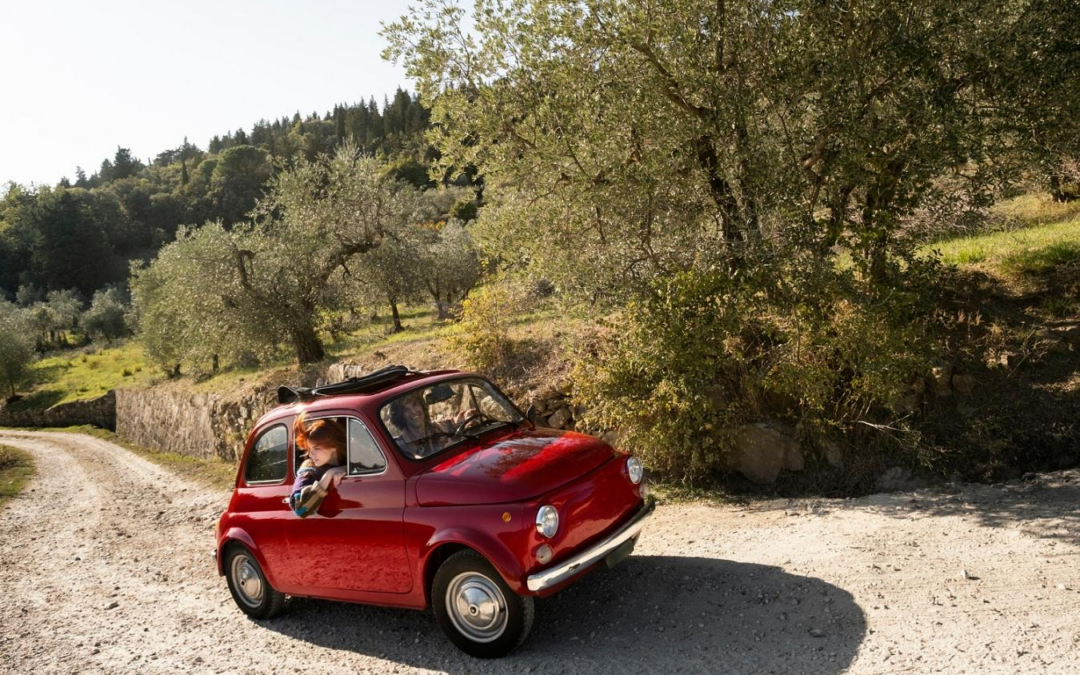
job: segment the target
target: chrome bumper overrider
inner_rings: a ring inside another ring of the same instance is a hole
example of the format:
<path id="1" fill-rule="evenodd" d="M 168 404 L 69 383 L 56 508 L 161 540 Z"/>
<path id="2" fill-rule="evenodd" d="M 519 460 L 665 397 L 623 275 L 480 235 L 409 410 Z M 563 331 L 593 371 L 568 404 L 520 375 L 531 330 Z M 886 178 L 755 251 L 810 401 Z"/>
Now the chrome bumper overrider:
<path id="1" fill-rule="evenodd" d="M 559 584 L 603 559 L 628 540 L 638 535 L 645 523 L 655 508 L 655 502 L 651 499 L 646 499 L 645 505 L 619 530 L 603 541 L 576 556 L 548 569 L 529 576 L 527 582 L 528 591 L 538 592 Z"/>

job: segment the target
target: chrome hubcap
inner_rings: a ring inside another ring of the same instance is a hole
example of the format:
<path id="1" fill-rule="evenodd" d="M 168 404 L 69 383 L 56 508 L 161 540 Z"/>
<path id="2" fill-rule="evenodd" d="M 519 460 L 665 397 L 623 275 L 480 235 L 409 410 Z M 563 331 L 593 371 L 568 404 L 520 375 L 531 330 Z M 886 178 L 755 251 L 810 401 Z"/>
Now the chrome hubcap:
<path id="1" fill-rule="evenodd" d="M 254 561 L 247 554 L 239 554 L 233 558 L 231 569 L 232 580 L 240 598 L 245 604 L 251 607 L 256 607 L 261 603 L 263 596 L 263 580 Z"/>
<path id="2" fill-rule="evenodd" d="M 475 572 L 466 572 L 455 577 L 448 586 L 445 599 L 447 612 L 458 631 L 470 639 L 479 642 L 490 642 L 499 638 L 506 629 L 508 617 L 505 597 L 496 583 L 487 577 Z"/>

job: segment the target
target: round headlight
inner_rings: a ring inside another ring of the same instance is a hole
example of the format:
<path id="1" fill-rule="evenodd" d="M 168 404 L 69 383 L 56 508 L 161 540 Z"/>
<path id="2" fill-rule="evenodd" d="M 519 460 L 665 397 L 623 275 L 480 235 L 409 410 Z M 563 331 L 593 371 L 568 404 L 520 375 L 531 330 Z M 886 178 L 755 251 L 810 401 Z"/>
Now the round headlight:
<path id="1" fill-rule="evenodd" d="M 643 475 L 643 466 L 641 460 L 636 457 L 630 457 L 627 461 L 627 468 L 630 481 L 635 484 L 639 484 L 641 482 Z"/>
<path id="2" fill-rule="evenodd" d="M 539 534 L 546 538 L 550 538 L 554 536 L 558 529 L 559 521 L 558 514 L 555 508 L 549 505 L 545 505 L 539 509 L 536 518 L 536 528 Z"/>

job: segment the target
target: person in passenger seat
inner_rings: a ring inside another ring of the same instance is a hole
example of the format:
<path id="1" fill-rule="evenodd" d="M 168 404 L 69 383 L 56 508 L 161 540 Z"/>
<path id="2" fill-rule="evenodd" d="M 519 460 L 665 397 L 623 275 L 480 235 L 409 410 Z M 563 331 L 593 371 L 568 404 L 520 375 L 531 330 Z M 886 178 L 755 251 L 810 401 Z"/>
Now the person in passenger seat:
<path id="1" fill-rule="evenodd" d="M 317 510 L 331 489 L 336 488 L 345 474 L 347 439 L 344 421 L 336 418 L 308 420 L 303 412 L 294 423 L 294 436 L 297 447 L 304 451 L 305 460 L 298 468 L 289 501 L 290 506 L 297 516 L 304 518 Z"/>

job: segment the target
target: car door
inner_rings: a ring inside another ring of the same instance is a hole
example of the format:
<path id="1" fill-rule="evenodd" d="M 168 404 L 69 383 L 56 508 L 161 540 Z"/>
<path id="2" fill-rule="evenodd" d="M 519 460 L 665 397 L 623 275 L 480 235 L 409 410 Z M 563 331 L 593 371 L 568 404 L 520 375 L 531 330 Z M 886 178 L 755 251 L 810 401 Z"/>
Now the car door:
<path id="1" fill-rule="evenodd" d="M 346 417 L 348 430 L 347 473 L 336 489 L 331 491 L 317 511 L 302 519 L 292 514 L 287 531 L 292 567 L 300 572 L 303 584 L 313 595 L 331 595 L 316 589 L 394 593 L 405 593 L 411 590 L 412 579 L 404 541 L 404 479 L 394 463 L 390 461 L 365 422 L 354 415 L 324 414 L 319 417 Z"/>
<path id="2" fill-rule="evenodd" d="M 248 534 L 268 568 L 268 574 L 276 580 L 288 578 L 289 554 L 288 544 L 281 526 L 293 514 L 284 499 L 288 496 L 290 489 L 287 479 L 289 475 L 289 449 L 291 445 L 291 418 L 273 422 L 257 432 L 247 453 L 233 508 L 236 515 L 233 523 Z"/>

